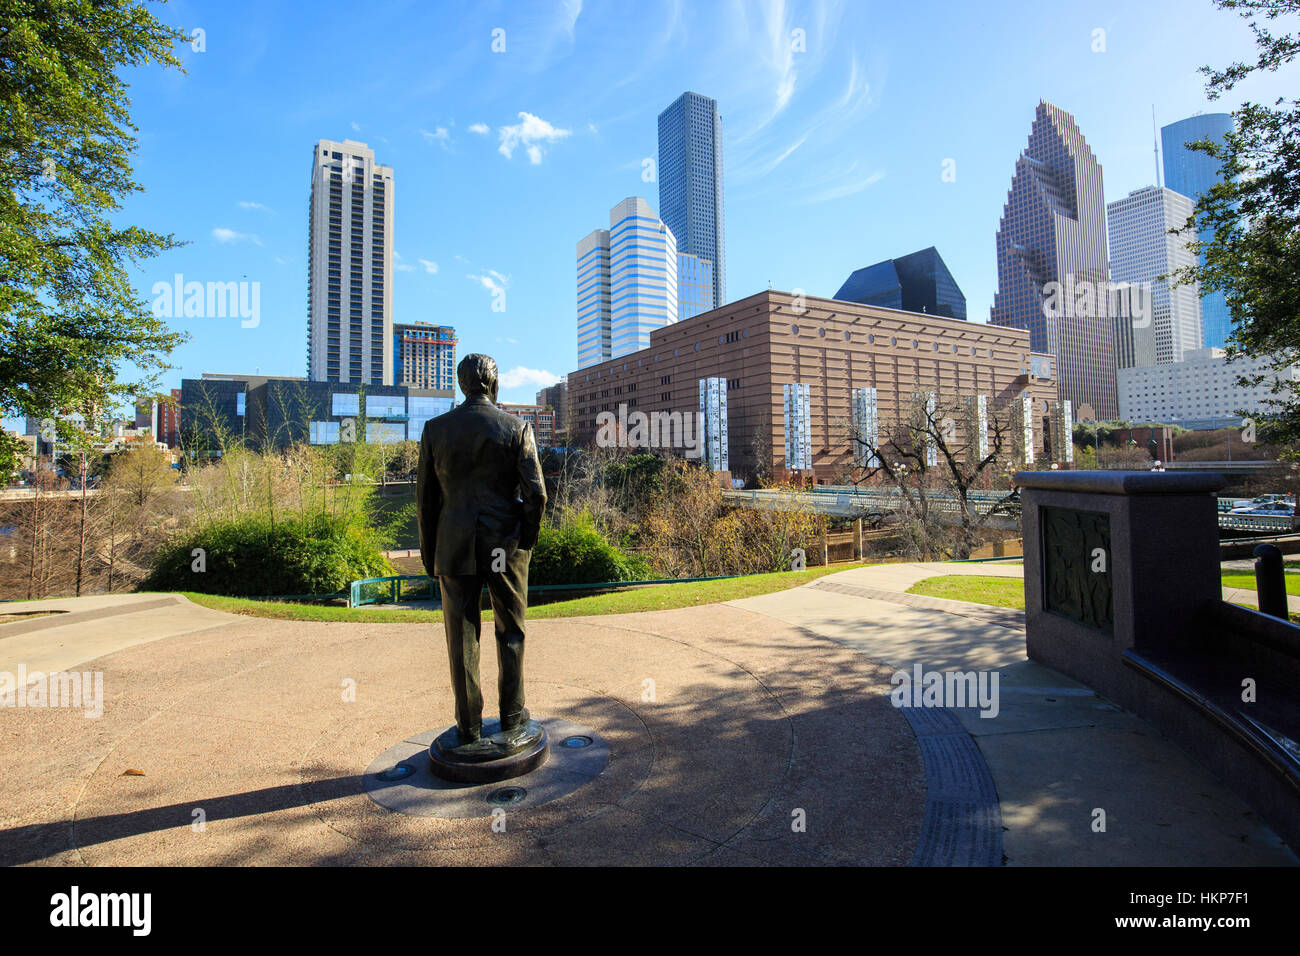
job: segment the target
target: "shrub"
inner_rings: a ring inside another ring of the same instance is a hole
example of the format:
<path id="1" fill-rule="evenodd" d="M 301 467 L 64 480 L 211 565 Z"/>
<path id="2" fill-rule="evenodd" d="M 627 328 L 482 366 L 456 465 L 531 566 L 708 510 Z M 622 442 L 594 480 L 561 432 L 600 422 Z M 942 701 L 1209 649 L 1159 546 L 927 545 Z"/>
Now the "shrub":
<path id="1" fill-rule="evenodd" d="M 537 544 L 532 552 L 529 580 L 532 585 L 591 583 L 634 579 L 634 572 L 643 568 L 645 563 L 639 559 L 630 558 L 603 537 L 588 515 L 582 515 L 560 528 L 546 522 L 541 526 Z"/>
<path id="2" fill-rule="evenodd" d="M 326 594 L 343 591 L 352 580 L 394 574 L 393 569 L 383 554 L 383 534 L 369 527 L 362 516 L 319 513 L 307 517 L 293 516 L 272 522 L 262 514 L 215 520 L 191 529 L 160 550 L 140 590 L 184 590 L 235 596 Z M 203 549 L 204 569 L 201 573 L 194 568 L 194 549 Z"/>

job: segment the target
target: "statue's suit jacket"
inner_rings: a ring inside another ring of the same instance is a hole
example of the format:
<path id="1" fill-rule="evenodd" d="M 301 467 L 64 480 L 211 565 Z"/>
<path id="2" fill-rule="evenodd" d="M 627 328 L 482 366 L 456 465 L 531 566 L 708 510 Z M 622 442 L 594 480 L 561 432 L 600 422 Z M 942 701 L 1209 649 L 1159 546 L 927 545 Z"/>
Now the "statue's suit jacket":
<path id="1" fill-rule="evenodd" d="M 473 575 L 489 571 L 494 549 L 503 548 L 508 557 L 514 549 L 531 550 L 536 542 L 547 494 L 531 425 L 498 409 L 486 396 L 478 395 L 426 423 L 421 438 L 417 490 L 417 519 L 422 559 L 430 577 Z"/>

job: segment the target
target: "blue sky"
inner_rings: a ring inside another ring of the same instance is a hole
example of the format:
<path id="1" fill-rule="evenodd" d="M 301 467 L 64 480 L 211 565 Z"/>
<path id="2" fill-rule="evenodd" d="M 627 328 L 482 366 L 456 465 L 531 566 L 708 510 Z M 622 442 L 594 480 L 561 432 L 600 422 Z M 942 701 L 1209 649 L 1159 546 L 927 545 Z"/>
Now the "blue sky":
<path id="1" fill-rule="evenodd" d="M 643 159 L 656 156 L 656 116 L 687 88 L 719 100 L 724 142 L 728 298 L 739 299 L 769 286 L 830 297 L 853 269 L 935 244 L 967 296 L 970 317 L 985 322 L 996 283 L 994 237 L 1017 155 L 1024 145 L 1039 97 L 1072 112 L 1102 165 L 1108 201 L 1154 181 L 1152 104 L 1159 123 L 1295 93 L 1295 69 L 1242 84 L 1229 100 L 1209 104 L 1197 67 L 1254 57 L 1246 23 L 1204 0 L 974 3 L 774 2 L 535 0 L 495 3 L 368 2 L 212 2 L 154 6 L 166 23 L 203 32 L 203 52 L 181 47 L 187 72 L 144 70 L 129 73 L 139 147 L 135 174 L 147 191 L 130 199 L 121 217 L 191 243 L 145 264 L 136 277 L 142 297 L 160 280 L 257 281 L 261 292 L 261 324 L 243 329 L 238 319 L 172 319 L 192 339 L 174 352 L 164 388 L 207 371 L 305 375 L 307 215 L 312 147 L 319 138 L 363 140 L 395 171 L 395 320 L 444 322 L 458 329 L 461 350 L 492 353 L 503 372 L 502 399 L 531 402 L 537 388 L 575 367 L 575 242 L 606 222 L 610 206 L 639 194 L 658 210 L 657 184 L 643 181 Z M 506 288 L 506 312 L 492 312 L 492 286 Z M 504 30 L 505 51 L 493 52 L 493 30 Z M 954 160 L 955 182 L 942 179 L 946 159 Z"/>

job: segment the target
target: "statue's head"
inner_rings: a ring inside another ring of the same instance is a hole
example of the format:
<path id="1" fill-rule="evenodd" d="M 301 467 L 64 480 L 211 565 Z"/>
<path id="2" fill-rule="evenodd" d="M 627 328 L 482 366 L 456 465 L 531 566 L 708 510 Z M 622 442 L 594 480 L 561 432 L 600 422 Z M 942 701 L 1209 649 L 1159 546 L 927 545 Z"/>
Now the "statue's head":
<path id="1" fill-rule="evenodd" d="M 458 383 L 466 398 L 481 395 L 496 403 L 498 391 L 498 366 L 491 357 L 483 354 L 473 353 L 465 356 L 458 365 L 457 372 Z"/>

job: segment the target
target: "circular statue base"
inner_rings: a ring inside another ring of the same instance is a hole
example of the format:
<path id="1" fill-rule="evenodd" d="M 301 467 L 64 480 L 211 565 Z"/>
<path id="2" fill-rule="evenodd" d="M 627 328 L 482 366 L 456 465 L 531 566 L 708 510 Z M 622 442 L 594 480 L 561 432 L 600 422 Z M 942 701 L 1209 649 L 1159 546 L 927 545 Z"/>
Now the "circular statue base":
<path id="1" fill-rule="evenodd" d="M 549 752 L 549 739 L 545 728 L 535 720 L 527 719 L 512 731 L 501 731 L 499 720 L 484 721 L 480 739 L 463 744 L 455 724 L 440 733 L 430 746 L 428 752 L 432 772 L 438 777 L 453 782 L 471 784 L 491 783 L 525 775 L 542 766 L 547 760 Z"/>
<path id="2" fill-rule="evenodd" d="M 389 747 L 371 762 L 364 774 L 364 790 L 375 803 L 389 811 L 414 816 L 447 819 L 468 819 L 488 816 L 499 807 L 511 813 L 530 810 L 570 794 L 601 776 L 606 770 L 610 754 L 609 745 L 595 730 L 555 716 L 541 719 L 551 745 L 545 763 L 532 772 L 503 783 L 489 782 L 478 785 L 448 781 L 435 775 L 429 747 L 445 729 L 420 732 Z"/>

